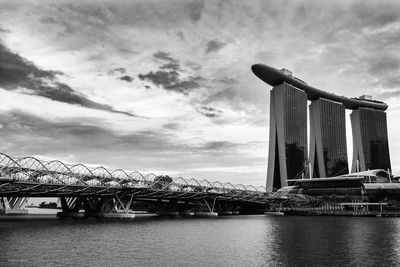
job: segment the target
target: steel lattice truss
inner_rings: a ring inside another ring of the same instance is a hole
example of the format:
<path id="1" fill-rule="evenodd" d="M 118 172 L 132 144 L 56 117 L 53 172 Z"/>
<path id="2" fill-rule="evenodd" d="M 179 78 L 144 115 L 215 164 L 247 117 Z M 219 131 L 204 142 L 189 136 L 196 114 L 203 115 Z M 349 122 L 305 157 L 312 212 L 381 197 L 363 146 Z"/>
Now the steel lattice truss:
<path id="1" fill-rule="evenodd" d="M 119 194 L 127 194 L 132 195 L 136 198 L 159 199 L 174 199 L 178 200 L 208 198 L 212 197 L 224 200 L 255 203 L 265 203 L 270 198 L 277 198 L 273 194 L 266 192 L 266 187 L 257 187 L 250 185 L 234 185 L 230 183 L 212 182 L 206 180 L 186 179 L 181 177 L 173 178 L 151 174 L 145 175 L 136 171 L 110 170 L 101 166 L 95 168 L 80 164 L 66 164 L 58 160 L 48 161 L 40 160 L 34 157 L 24 157 L 16 158 L 0 152 L 0 196 L 26 196 L 30 197 L 39 196 L 53 197 L 68 196 L 103 196 Z"/>

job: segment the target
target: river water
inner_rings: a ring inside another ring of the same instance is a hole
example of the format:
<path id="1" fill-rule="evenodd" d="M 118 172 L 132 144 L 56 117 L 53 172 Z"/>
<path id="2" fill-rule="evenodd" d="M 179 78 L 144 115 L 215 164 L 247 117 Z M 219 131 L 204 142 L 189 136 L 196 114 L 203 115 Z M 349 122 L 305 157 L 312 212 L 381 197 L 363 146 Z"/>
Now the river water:
<path id="1" fill-rule="evenodd" d="M 61 265 L 78 266 L 307 266 L 400 266 L 400 218 L 366 218 L 358 217 L 270 216 L 232 216 L 213 218 L 160 218 L 156 217 L 131 220 L 99 220 L 92 219 L 78 220 L 38 219 L 10 220 L 0 219 L 0 266 L 57 266 Z"/>

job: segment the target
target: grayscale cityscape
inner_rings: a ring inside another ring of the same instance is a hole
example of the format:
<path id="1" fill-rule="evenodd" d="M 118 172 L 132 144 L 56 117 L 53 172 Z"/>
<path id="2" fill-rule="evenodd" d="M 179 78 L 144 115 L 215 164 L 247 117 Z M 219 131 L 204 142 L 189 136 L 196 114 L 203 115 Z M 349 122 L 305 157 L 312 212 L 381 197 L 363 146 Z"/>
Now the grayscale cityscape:
<path id="1" fill-rule="evenodd" d="M 400 140 L 397 133 L 400 122 L 400 3 L 396 1 L 346 1 L 288 0 L 282 1 L 188 0 L 14 1 L 0 0 L 0 266 L 400 266 Z"/>

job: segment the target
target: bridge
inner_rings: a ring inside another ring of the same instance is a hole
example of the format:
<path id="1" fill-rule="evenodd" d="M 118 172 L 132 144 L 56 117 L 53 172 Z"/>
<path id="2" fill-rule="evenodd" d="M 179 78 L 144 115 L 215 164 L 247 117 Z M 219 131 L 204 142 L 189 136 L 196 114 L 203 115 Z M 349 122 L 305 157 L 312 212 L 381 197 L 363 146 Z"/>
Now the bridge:
<path id="1" fill-rule="evenodd" d="M 101 166 L 97 167 L 89 167 L 83 164 L 67 164 L 57 160 L 48 161 L 40 160 L 34 157 L 14 157 L 0 152 L 0 209 L 5 213 L 21 213 L 25 208 L 26 198 L 37 197 L 55 197 L 60 199 L 62 210 L 58 215 L 62 217 L 101 216 L 108 215 L 112 217 L 117 215 L 132 216 L 132 210 L 140 210 L 157 212 L 161 214 L 189 214 L 194 213 L 206 215 L 227 214 L 254 212 L 265 210 L 266 205 L 273 205 L 277 202 L 288 201 L 309 201 L 306 196 L 292 194 L 272 192 L 261 186 L 244 185 L 205 180 L 187 179 L 180 177 L 174 178 L 167 176 L 151 174 L 143 174 L 137 171 L 111 170 Z"/>

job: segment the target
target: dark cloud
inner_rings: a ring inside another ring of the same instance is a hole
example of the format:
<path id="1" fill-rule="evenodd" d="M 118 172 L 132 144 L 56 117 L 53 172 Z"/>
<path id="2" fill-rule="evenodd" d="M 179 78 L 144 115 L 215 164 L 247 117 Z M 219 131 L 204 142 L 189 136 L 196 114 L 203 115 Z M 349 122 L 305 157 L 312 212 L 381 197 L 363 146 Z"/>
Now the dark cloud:
<path id="1" fill-rule="evenodd" d="M 125 76 L 121 76 L 119 79 L 124 81 L 131 82 L 135 79 L 134 78 L 128 75 L 123 75 Z"/>
<path id="2" fill-rule="evenodd" d="M 212 40 L 207 43 L 206 52 L 207 53 L 215 52 L 219 50 L 225 46 L 227 44 L 217 40 Z"/>
<path id="3" fill-rule="evenodd" d="M 109 71 L 108 72 L 109 75 L 114 75 L 116 73 L 124 74 L 126 73 L 126 69 L 122 67 L 118 67 L 120 68 L 115 68 Z"/>
<path id="4" fill-rule="evenodd" d="M 391 23 L 398 21 L 400 18 L 400 6 L 394 1 L 379 2 L 369 1 L 365 1 L 368 3 L 362 2 L 357 2 L 351 6 L 351 9 L 353 16 L 356 16 L 356 19 L 353 18 L 353 24 L 359 25 L 365 27 L 365 26 L 374 28 L 381 27 L 385 26 Z"/>
<path id="5" fill-rule="evenodd" d="M 201 106 L 203 107 L 196 108 L 196 111 L 205 116 L 209 118 L 214 118 L 219 117 L 221 116 L 223 112 L 220 110 L 211 107 Z"/>
<path id="6" fill-rule="evenodd" d="M 387 55 L 382 55 L 378 56 L 375 54 L 371 57 L 365 60 L 368 65 L 368 67 L 367 71 L 372 75 L 383 75 L 381 74 L 389 73 L 394 71 L 398 71 L 400 66 L 400 60 L 397 58 L 393 56 Z"/>
<path id="7" fill-rule="evenodd" d="M 137 54 L 139 53 L 135 51 L 130 49 L 131 48 L 119 48 L 118 51 L 119 52 L 123 54 L 128 54 L 126 55 L 133 54 Z"/>
<path id="8" fill-rule="evenodd" d="M 118 68 L 115 68 L 114 71 L 119 72 L 122 74 L 125 74 L 126 73 L 126 69 L 122 67 Z"/>
<path id="9" fill-rule="evenodd" d="M 0 112 L 0 124 L 1 126 L 0 137 L 3 141 L 0 147 L 0 151 L 5 152 L 10 151 L 14 154 L 40 154 L 53 153 L 56 151 L 61 151 L 66 154 L 74 154 L 85 153 L 88 151 L 95 153 L 99 150 L 109 153 L 120 151 L 136 153 L 140 152 L 139 156 L 150 157 L 154 160 L 158 156 L 173 153 L 178 153 L 183 156 L 186 154 L 207 155 L 209 150 L 217 152 L 224 150 L 231 150 L 241 145 L 229 142 L 210 142 L 200 145 L 190 145 L 184 142 L 177 142 L 175 135 L 165 131 L 151 130 L 126 133 L 119 133 L 103 127 L 104 122 L 98 119 L 88 118 L 83 117 L 76 121 L 66 120 L 50 121 L 22 111 L 15 110 L 10 112 Z M 172 129 L 177 129 L 182 126 L 178 123 L 165 124 L 163 128 Z"/>
<path id="10" fill-rule="evenodd" d="M 1 113 L 0 122 L 2 129 L 0 133 L 2 140 L 14 140 L 13 144 L 15 149 L 21 144 L 28 149 L 30 153 L 38 153 L 34 150 L 47 151 L 55 151 L 64 149 L 70 152 L 75 149 L 80 151 L 86 149 L 90 149 L 94 150 L 100 148 L 105 151 L 126 149 L 137 150 L 149 150 L 158 151 L 164 149 L 172 149 L 174 146 L 173 142 L 167 141 L 170 137 L 164 133 L 153 131 L 142 131 L 126 134 L 121 134 L 96 125 L 104 125 L 104 122 L 90 118 L 81 118 L 76 121 L 66 120 L 50 121 L 22 111 L 13 110 L 15 111 L 5 113 Z"/>
<path id="11" fill-rule="evenodd" d="M 169 55 L 171 54 L 164 52 L 160 51 L 153 54 L 153 56 L 154 58 L 166 61 L 172 62 L 176 62 L 176 60 Z"/>
<path id="12" fill-rule="evenodd" d="M 47 14 L 43 16 L 40 20 L 43 24 L 54 25 L 59 25 L 62 29 L 60 34 L 65 35 L 75 35 L 86 30 L 83 28 L 89 28 L 99 30 L 103 30 L 107 27 L 108 23 L 112 21 L 112 16 L 110 12 L 109 8 L 103 5 L 93 5 L 89 3 L 78 3 L 66 2 L 64 3 L 59 3 L 48 7 L 47 11 L 52 11 L 54 14 Z"/>
<path id="13" fill-rule="evenodd" d="M 160 86 L 166 90 L 173 91 L 184 94 L 188 94 L 192 90 L 200 87 L 200 84 L 196 81 L 199 78 L 189 78 L 183 81 L 179 79 L 179 72 L 173 71 L 158 71 L 154 72 L 152 71 L 146 74 L 139 74 L 138 77 L 142 80 L 146 80 L 151 82 L 158 86 Z"/>
<path id="14" fill-rule="evenodd" d="M 182 128 L 182 127 L 181 123 L 170 123 L 163 125 L 163 129 L 164 128 L 172 130 L 177 130 L 181 128 Z"/>
<path id="15" fill-rule="evenodd" d="M 394 53 L 385 49 L 378 50 L 380 48 L 371 49 L 373 48 L 363 49 L 368 52 L 361 55 L 355 55 L 351 57 L 351 61 L 347 62 L 347 69 L 345 73 L 346 75 L 353 76 L 358 75 L 362 71 L 364 75 L 368 75 L 368 79 L 365 79 L 365 83 L 371 88 L 375 87 L 379 87 L 383 89 L 383 90 L 387 89 L 391 90 L 399 87 L 400 81 L 400 59 L 397 54 Z M 358 66 L 355 69 L 354 66 Z"/>
<path id="16" fill-rule="evenodd" d="M 228 77 L 224 76 L 226 77 L 224 77 L 221 79 L 217 80 L 218 82 L 222 82 L 222 83 L 230 85 L 238 83 L 238 81 L 236 79 Z"/>
<path id="17" fill-rule="evenodd" d="M 237 107 L 240 101 L 244 101 L 240 98 L 240 96 L 237 92 L 237 91 L 230 88 L 228 88 L 223 90 L 222 90 L 210 95 L 209 96 L 208 98 L 204 100 L 204 103 L 209 104 L 215 101 L 222 101 L 235 104 Z"/>
<path id="18" fill-rule="evenodd" d="M 127 72 L 125 68 L 121 67 L 117 68 L 115 68 L 109 71 L 108 73 L 109 75 L 113 75 L 117 73 L 118 74 L 126 74 L 126 72 Z M 118 79 L 124 81 L 128 82 L 132 82 L 134 79 L 134 78 L 128 75 L 124 75 L 119 77 L 118 78 Z"/>
<path id="19" fill-rule="evenodd" d="M 386 79 L 382 80 L 383 85 L 387 87 L 388 88 L 399 88 L 400 82 L 400 74 L 397 72 L 398 73 L 388 76 Z"/>
<path id="20" fill-rule="evenodd" d="M 178 63 L 170 62 L 171 63 L 167 63 L 161 66 L 160 68 L 163 69 L 170 69 L 175 71 L 179 71 L 180 69 L 180 65 Z"/>
<path id="21" fill-rule="evenodd" d="M 179 31 L 177 34 L 177 35 L 181 41 L 184 41 L 185 39 L 185 37 L 182 31 Z"/>
<path id="22" fill-rule="evenodd" d="M 189 92 L 193 89 L 196 89 L 200 87 L 200 84 L 195 80 L 198 80 L 198 78 L 194 78 L 190 77 L 188 80 L 180 81 L 173 84 L 171 84 L 165 87 L 168 90 L 170 90 L 185 93 Z"/>
<path id="23" fill-rule="evenodd" d="M 223 150 L 227 151 L 233 149 L 231 148 L 236 148 L 242 144 L 240 144 L 227 141 L 211 141 L 213 142 L 208 142 L 204 144 L 201 148 L 205 150 Z"/>
<path id="24" fill-rule="evenodd" d="M 123 114 L 130 116 L 136 116 L 128 112 L 114 110 L 111 106 L 95 102 L 89 99 L 84 95 L 74 90 L 67 85 L 57 81 L 57 75 L 62 75 L 62 72 L 42 70 L 37 67 L 31 62 L 28 61 L 17 54 L 10 51 L 3 45 L 0 42 L 0 87 L 7 90 L 14 90 L 22 88 L 27 88 L 24 93 L 41 96 L 56 101 L 78 105 L 88 108 Z"/>
<path id="25" fill-rule="evenodd" d="M 375 77 L 375 81 L 374 79 L 370 84 L 373 86 L 377 86 L 381 87 L 384 91 L 381 95 L 386 95 L 387 92 L 389 92 L 388 96 L 391 97 L 391 92 L 396 89 L 399 88 L 400 82 L 400 74 L 395 72 L 392 72 L 385 75 L 379 77 Z"/>
<path id="26" fill-rule="evenodd" d="M 199 64 L 194 62 L 188 61 L 184 63 L 186 64 L 185 65 L 192 69 L 193 70 L 197 71 L 201 70 L 202 66 Z"/>
<path id="27" fill-rule="evenodd" d="M 187 7 L 189 14 L 189 16 L 193 22 L 196 22 L 200 20 L 201 18 L 202 12 L 204 8 L 204 0 L 193 0 L 188 3 Z"/>
<path id="28" fill-rule="evenodd" d="M 167 69 L 171 70 L 178 71 L 180 70 L 180 66 L 179 61 L 171 57 L 170 54 L 165 52 L 160 51 L 156 53 L 153 56 L 155 59 L 160 61 L 164 63 L 160 68 L 163 69 Z"/>
<path id="29" fill-rule="evenodd" d="M 384 100 L 392 98 L 396 98 L 400 97 L 400 90 L 395 90 L 391 91 L 387 91 L 382 93 L 377 96 L 379 100 L 380 99 L 384 99 Z M 400 78 L 397 84 L 400 84 Z"/>
<path id="30" fill-rule="evenodd" d="M 177 82 L 179 74 L 177 72 L 173 71 L 158 71 L 154 72 L 152 71 L 146 74 L 140 74 L 138 75 L 139 79 L 143 80 L 147 80 L 157 85 L 165 87 Z"/>
<path id="31" fill-rule="evenodd" d="M 2 28 L 0 26 L 0 33 L 10 33 L 10 31 Z"/>
<path id="32" fill-rule="evenodd" d="M 168 91 L 172 91 L 184 94 L 188 94 L 192 90 L 200 87 L 200 84 L 197 82 L 202 79 L 199 77 L 189 77 L 185 79 L 180 79 L 180 65 L 179 61 L 171 57 L 169 53 L 161 52 L 161 51 L 154 54 L 153 57 L 158 60 L 164 63 L 160 68 L 160 70 L 154 72 L 152 71 L 146 74 L 138 74 L 139 79 L 149 81 L 156 85 L 161 87 Z"/>
<path id="33" fill-rule="evenodd" d="M 57 22 L 53 17 L 47 16 L 45 16 L 41 18 L 40 21 L 45 24 L 56 24 Z"/>

